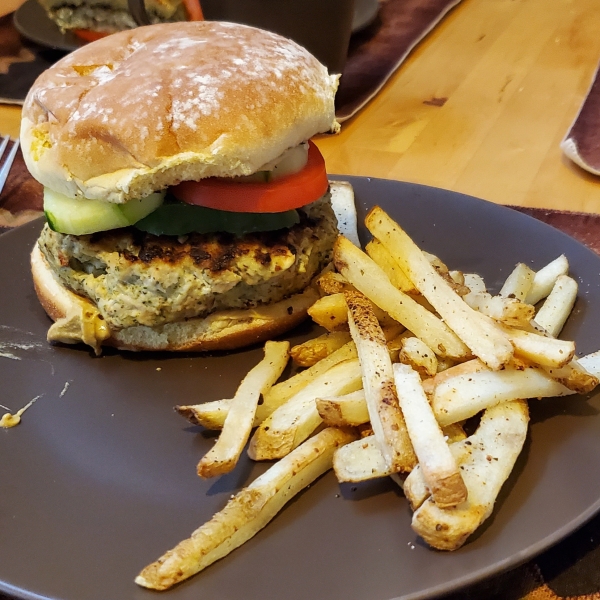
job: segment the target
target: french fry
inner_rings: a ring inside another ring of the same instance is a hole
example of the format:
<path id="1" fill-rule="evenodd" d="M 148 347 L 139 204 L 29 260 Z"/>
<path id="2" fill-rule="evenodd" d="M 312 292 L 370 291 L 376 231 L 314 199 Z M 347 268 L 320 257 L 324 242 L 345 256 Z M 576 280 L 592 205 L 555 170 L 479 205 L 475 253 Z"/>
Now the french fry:
<path id="1" fill-rule="evenodd" d="M 515 267 L 504 283 L 499 293 L 499 297 L 510 298 L 514 298 L 523 302 L 532 286 L 535 275 L 533 270 L 523 263 L 519 263 Z"/>
<path id="2" fill-rule="evenodd" d="M 461 424 L 455 423 L 446 426 L 442 428 L 442 432 L 448 444 L 449 444 L 466 439 L 467 436 L 464 429 Z"/>
<path id="3" fill-rule="evenodd" d="M 308 313 L 315 322 L 329 331 L 347 330 L 347 323 L 348 319 L 347 308 L 343 293 L 337 293 L 326 296 L 324 296 L 318 300 L 308 309 Z M 399 323 L 387 314 L 379 307 L 373 305 L 373 309 L 378 320 L 383 326 L 390 327 L 399 327 Z M 362 252 L 358 248 L 357 252 Z"/>
<path id="4" fill-rule="evenodd" d="M 286 341 L 279 342 L 267 341 L 264 348 L 265 356 L 245 377 L 241 383 L 235 395 L 230 401 L 228 413 L 217 441 L 209 451 L 200 461 L 197 468 L 198 475 L 207 478 L 226 473 L 232 470 L 236 465 L 251 432 L 260 395 L 272 386 L 281 375 L 288 361 L 290 344 Z"/>
<path id="5" fill-rule="evenodd" d="M 409 296 L 394 287 L 380 267 L 362 251 L 340 236 L 336 241 L 334 249 L 334 260 L 337 268 L 351 283 L 377 306 L 420 338 L 438 354 L 458 359 L 467 358 L 470 353 L 468 349 L 448 326 Z"/>
<path id="6" fill-rule="evenodd" d="M 342 427 L 345 426 L 357 426 L 369 422 L 369 415 L 364 390 L 362 389 L 340 396 L 334 396 L 319 398 L 316 399 L 316 407 L 325 425 Z"/>
<path id="7" fill-rule="evenodd" d="M 542 335 L 533 332 L 504 327 L 503 329 L 514 347 L 515 355 L 528 360 L 536 364 L 553 368 L 558 368 L 563 367 L 571 361 L 575 354 L 575 343 L 572 341 L 560 340 Z"/>
<path id="8" fill-rule="evenodd" d="M 398 359 L 402 363 L 409 365 L 417 371 L 422 378 L 435 376 L 437 370 L 438 362 L 435 354 L 423 341 L 418 338 L 413 336 L 404 338 Z"/>
<path id="9" fill-rule="evenodd" d="M 439 373 L 448 369 L 456 365 L 458 361 L 455 361 L 447 357 L 442 357 L 438 356 L 438 365 L 437 369 L 438 373 Z"/>
<path id="10" fill-rule="evenodd" d="M 398 402 L 393 377 L 392 365 L 384 337 L 378 322 L 371 308 L 371 304 L 360 292 L 345 292 L 348 308 L 350 332 L 356 345 L 359 358 L 363 384 L 371 425 L 378 445 L 387 466 L 394 472 L 411 470 L 415 463 L 415 457 Z"/>
<path id="11" fill-rule="evenodd" d="M 328 295 L 340 293 L 347 289 L 353 289 L 353 286 L 339 273 L 332 271 L 327 271 L 318 277 L 317 281 L 317 285 L 322 292 Z"/>
<path id="12" fill-rule="evenodd" d="M 371 435 L 349 443 L 340 448 L 335 452 L 333 460 L 333 468 L 336 476 L 339 482 L 358 482 L 385 476 L 391 475 L 392 473 L 382 454 L 374 435 Z"/>
<path id="13" fill-rule="evenodd" d="M 413 284 L 380 241 L 374 238 L 366 245 L 365 250 L 367 254 L 385 273 L 393 286 L 408 294 L 414 294 L 419 292 Z"/>
<path id="14" fill-rule="evenodd" d="M 380 207 L 374 207 L 366 217 L 366 225 L 373 235 L 380 239 L 415 285 L 467 347 L 491 369 L 498 370 L 508 363 L 513 354 L 513 348 L 505 333 L 497 326 L 493 320 L 469 307 L 444 279 L 437 272 L 413 241 Z M 435 350 L 435 346 L 431 345 L 410 326 L 404 323 L 413 332 Z"/>
<path id="15" fill-rule="evenodd" d="M 450 271 L 445 263 L 437 256 L 431 253 L 422 250 L 423 255 L 429 262 L 436 271 L 449 285 L 458 295 L 462 296 L 469 293 L 469 289 L 464 285 L 464 278 L 461 272 L 457 271 L 454 271 L 454 276 Z"/>
<path id="16" fill-rule="evenodd" d="M 228 413 L 231 399 L 222 399 L 194 405 L 178 405 L 174 407 L 174 410 L 194 425 L 200 425 L 210 430 L 221 430 Z M 258 424 L 258 416 L 259 406 L 255 415 L 253 426 Z"/>
<path id="17" fill-rule="evenodd" d="M 427 486 L 436 505 L 442 508 L 454 507 L 467 499 L 467 490 L 457 466 L 431 408 L 422 387 L 420 378 L 417 372 L 407 365 L 396 363 L 393 368 L 398 397 L 409 435 Z"/>
<path id="18" fill-rule="evenodd" d="M 347 327 L 347 308 L 342 292 L 334 294 L 328 295 L 322 297 L 318 300 L 308 309 L 308 313 L 314 322 L 329 331 L 336 331 Z"/>
<path id="19" fill-rule="evenodd" d="M 562 368 L 544 368 L 545 371 L 556 381 L 575 393 L 582 394 L 586 394 L 592 391 L 600 382 L 598 377 L 587 371 L 577 359 L 573 359 L 572 361 Z"/>
<path id="20" fill-rule="evenodd" d="M 600 378 L 600 349 L 577 359 L 578 364 L 589 373 L 598 378 Z"/>
<path id="21" fill-rule="evenodd" d="M 353 359 L 337 364 L 325 373 L 315 379 L 298 393 L 277 409 L 259 425 L 250 440 L 248 455 L 255 460 L 271 460 L 284 457 L 305 440 L 323 423 L 316 407 L 316 398 L 328 394 L 340 395 L 360 389 L 362 385 L 359 363 L 357 359 Z"/>
<path id="22" fill-rule="evenodd" d="M 558 336 L 572 310 L 577 297 L 578 285 L 576 281 L 567 275 L 562 275 L 557 278 L 556 282 L 541 308 L 538 311 L 535 317 L 535 322 L 545 330 L 550 336 L 554 337 Z"/>
<path id="23" fill-rule="evenodd" d="M 541 300 L 549 295 L 557 279 L 561 275 L 567 275 L 569 268 L 569 264 L 567 259 L 563 254 L 536 272 L 534 277 L 533 282 L 525 301 L 529 304 L 535 305 Z"/>
<path id="24" fill-rule="evenodd" d="M 479 284 L 479 280 L 470 273 L 466 280 L 470 290 L 469 293 L 463 296 L 464 301 L 472 308 L 490 317 L 507 325 L 517 327 L 527 327 L 535 314 L 535 308 L 531 305 L 527 304 L 520 300 L 501 296 L 493 296 L 485 290 L 485 284 L 483 284 L 484 289 L 482 290 Z"/>
<path id="25" fill-rule="evenodd" d="M 465 281 L 465 274 L 461 271 L 455 270 L 451 270 L 450 269 L 449 274 L 453 281 L 457 284 L 467 287 Z M 468 293 L 469 289 L 464 293 Z"/>
<path id="26" fill-rule="evenodd" d="M 285 504 L 332 466 L 333 455 L 336 449 L 357 438 L 353 431 L 329 428 L 320 432 L 270 468 L 253 482 L 234 496 L 221 511 L 214 515 L 212 519 L 193 532 L 190 538 L 183 541 L 156 561 L 144 568 L 134 581 L 139 585 L 154 590 L 165 590 L 197 573 L 219 559 L 225 556 L 251 538 L 272 520 Z"/>
<path id="27" fill-rule="evenodd" d="M 460 469 L 468 491 L 468 500 L 453 508 L 441 508 L 432 501 L 413 498 L 410 503 L 420 504 L 413 514 L 412 527 L 430 546 L 442 550 L 454 550 L 462 546 L 467 539 L 490 515 L 499 492 L 502 486 L 510 474 L 526 439 L 529 417 L 526 401 L 513 401 L 486 411 L 475 434 L 464 441 L 452 445 L 452 452 Z M 411 477 L 418 477 L 418 468 L 408 476 L 404 486 L 407 497 L 412 495 Z"/>
<path id="28" fill-rule="evenodd" d="M 486 370 L 462 374 L 442 380 L 434 389 L 430 396 L 430 401 L 436 418 L 442 427 L 467 419 L 484 409 L 489 408 L 497 404 L 522 398 L 544 398 L 565 396 L 575 393 L 550 375 L 547 370 L 537 367 L 520 366 L 520 368 L 508 368 L 500 372 L 494 372 Z M 577 359 L 575 365 L 593 378 L 591 385 L 600 377 L 600 350 Z M 585 393 L 591 391 L 593 387 L 588 386 Z"/>
<path id="29" fill-rule="evenodd" d="M 434 391 L 442 382 L 460 375 L 472 373 L 487 370 L 487 368 L 483 362 L 478 359 L 475 359 L 457 364 L 437 373 L 433 377 L 423 381 L 423 388 L 427 395 L 431 395 Z"/>
<path id="30" fill-rule="evenodd" d="M 312 381 L 336 365 L 347 360 L 355 359 L 358 356 L 354 342 L 349 342 L 314 365 L 298 373 L 287 380 L 276 384 L 264 394 L 263 404 L 259 406 L 258 411 L 266 413 L 261 421 L 269 415 L 276 409 L 297 393 Z"/>
<path id="31" fill-rule="evenodd" d="M 330 187 L 331 203 L 336 217 L 339 231 L 360 248 L 361 244 L 358 234 L 356 204 L 354 197 L 354 191 L 352 186 L 349 182 L 343 181 L 336 181 L 330 180 Z"/>
<path id="32" fill-rule="evenodd" d="M 475 293 L 483 292 L 483 293 L 487 292 L 487 287 L 483 278 L 479 274 L 473 273 L 467 273 L 463 274 L 464 284 L 469 288 L 470 292 Z"/>
<path id="33" fill-rule="evenodd" d="M 334 455 L 333 468 L 339 482 L 359 482 L 382 477 L 389 476 L 402 487 L 404 482 L 403 474 L 392 472 L 387 466 L 372 431 L 369 434 L 338 449 Z M 466 439 L 466 435 L 460 425 L 455 424 L 442 429 L 443 436 L 448 439 L 449 444 Z M 430 492 L 423 482 L 425 498 Z M 420 469 L 418 464 L 415 469 Z M 424 481 L 422 477 L 418 481 Z M 416 481 L 413 477 L 412 481 Z"/>
<path id="34" fill-rule="evenodd" d="M 388 351 L 389 349 L 389 343 L 400 335 L 406 331 L 405 327 L 396 321 L 391 320 L 388 322 L 380 322 L 384 336 L 388 345 Z M 373 306 L 375 315 L 377 315 L 377 307 Z"/>
<path id="35" fill-rule="evenodd" d="M 406 330 L 387 342 L 388 349 L 392 362 L 398 362 L 399 357 L 405 338 L 408 337 L 413 336 L 414 334 Z"/>
<path id="36" fill-rule="evenodd" d="M 451 378 L 437 386 L 431 398 L 431 404 L 437 420 L 443 426 L 465 420 L 485 409 L 503 403 L 523 398 L 542 398 L 569 395 L 573 392 L 553 379 L 542 369 L 535 366 L 522 369 L 514 369 L 508 368 L 502 371 L 481 371 Z"/>
<path id="37" fill-rule="evenodd" d="M 312 366 L 338 349 L 352 340 L 348 331 L 335 331 L 326 333 L 320 336 L 308 340 L 291 348 L 290 353 L 292 360 L 298 365 L 304 367 Z"/>
<path id="38" fill-rule="evenodd" d="M 430 491 L 426 484 L 420 465 L 417 465 L 402 481 L 394 480 L 401 486 L 410 505 L 412 510 L 416 511 L 421 505 L 430 495 Z M 462 455 L 457 451 L 459 446 L 454 447 L 454 443 L 468 439 L 463 428 L 457 424 L 452 424 L 442 429 L 449 445 L 449 449 L 455 459 Z"/>
<path id="39" fill-rule="evenodd" d="M 298 373 L 285 381 L 276 384 L 263 394 L 263 402 L 257 406 L 253 427 L 257 426 L 261 423 L 276 409 L 305 387 L 312 381 L 340 362 L 358 358 L 354 342 L 349 342 L 311 367 Z M 195 425 L 201 425 L 208 429 L 217 430 L 222 428 L 229 410 L 231 399 L 223 399 L 214 401 L 192 405 L 175 406 L 175 410 Z"/>

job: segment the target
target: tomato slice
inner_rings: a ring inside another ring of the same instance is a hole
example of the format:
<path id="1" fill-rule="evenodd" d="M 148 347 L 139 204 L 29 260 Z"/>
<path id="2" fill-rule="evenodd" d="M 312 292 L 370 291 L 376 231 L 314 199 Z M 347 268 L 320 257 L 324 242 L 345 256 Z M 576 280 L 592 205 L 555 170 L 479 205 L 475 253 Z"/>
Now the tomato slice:
<path id="1" fill-rule="evenodd" d="M 203 21 L 204 19 L 203 13 L 201 7 L 200 0 L 183 0 L 183 2 L 189 21 Z"/>
<path id="2" fill-rule="evenodd" d="M 103 32 L 81 29 L 73 29 L 72 32 L 77 36 L 87 42 L 92 42 L 107 36 L 110 34 L 107 32 Z"/>
<path id="3" fill-rule="evenodd" d="M 300 171 L 269 182 L 237 182 L 233 179 L 217 178 L 209 178 L 198 181 L 185 181 L 171 188 L 172 194 L 178 199 L 187 203 L 230 212 L 281 212 L 301 207 L 313 202 L 325 194 L 329 185 L 323 157 L 315 144 L 309 141 L 308 161 L 304 168 Z"/>

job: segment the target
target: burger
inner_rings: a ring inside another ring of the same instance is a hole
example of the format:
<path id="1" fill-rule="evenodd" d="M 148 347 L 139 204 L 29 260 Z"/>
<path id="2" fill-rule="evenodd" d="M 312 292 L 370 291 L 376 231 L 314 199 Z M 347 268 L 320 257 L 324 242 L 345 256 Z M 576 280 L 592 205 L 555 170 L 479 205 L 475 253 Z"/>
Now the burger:
<path id="1" fill-rule="evenodd" d="M 25 161 L 32 175 L 44 185 L 44 209 L 47 221 L 32 252 L 31 263 L 36 294 L 53 321 L 47 337 L 52 341 L 89 343 L 98 353 L 102 344 L 128 350 L 199 351 L 233 349 L 277 336 L 299 324 L 318 295 L 312 282 L 329 263 L 338 229 L 323 159 L 310 136 L 339 129 L 333 110 L 337 78 L 300 46 L 278 35 L 241 25 L 210 21 L 152 25 L 118 33 L 76 50 L 43 73 L 31 88 L 23 107 L 21 139 Z"/>

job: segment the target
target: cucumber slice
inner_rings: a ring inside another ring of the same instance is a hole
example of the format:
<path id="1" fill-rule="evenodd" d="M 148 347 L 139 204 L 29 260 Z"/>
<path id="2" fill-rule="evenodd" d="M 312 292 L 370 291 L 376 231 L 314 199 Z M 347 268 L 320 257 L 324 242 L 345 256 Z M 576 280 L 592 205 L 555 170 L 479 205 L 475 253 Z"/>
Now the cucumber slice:
<path id="1" fill-rule="evenodd" d="M 67 197 L 48 188 L 44 188 L 44 211 L 50 228 L 61 233 L 77 235 L 84 235 L 106 230 L 115 229 L 132 225 L 156 209 L 162 204 L 165 192 L 157 192 L 139 200 L 134 200 L 121 205 L 98 200 Z"/>
<path id="2" fill-rule="evenodd" d="M 157 192 L 141 199 L 131 200 L 124 204 L 118 205 L 121 211 L 127 220 L 129 225 L 133 225 L 134 224 L 161 206 L 164 200 L 166 192 Z"/>
<path id="3" fill-rule="evenodd" d="M 194 232 L 200 233 L 227 232 L 239 236 L 249 233 L 265 231 L 273 231 L 291 227 L 299 222 L 300 218 L 298 212 L 294 210 L 278 213 L 243 213 L 229 212 L 191 205 L 176 201 L 172 202 L 168 200 L 155 211 L 135 224 L 136 228 L 155 235 L 184 235 Z"/>

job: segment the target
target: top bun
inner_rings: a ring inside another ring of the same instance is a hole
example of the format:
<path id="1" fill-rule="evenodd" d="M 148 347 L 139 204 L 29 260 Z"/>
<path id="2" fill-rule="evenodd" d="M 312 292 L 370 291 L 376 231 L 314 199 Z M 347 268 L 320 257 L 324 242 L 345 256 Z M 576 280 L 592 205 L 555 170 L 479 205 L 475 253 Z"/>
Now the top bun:
<path id="1" fill-rule="evenodd" d="M 301 46 L 276 34 L 243 25 L 213 22 L 187 22 L 155 25 L 117 33 L 76 50 L 43 73 L 30 90 L 24 104 L 21 131 L 23 153 L 30 172 L 43 185 L 71 197 L 81 196 L 120 203 L 152 193 L 184 180 L 198 180 L 206 177 L 248 175 L 318 132 L 338 130 L 334 112 L 334 99 L 338 77 L 329 75 L 326 68 Z"/>

